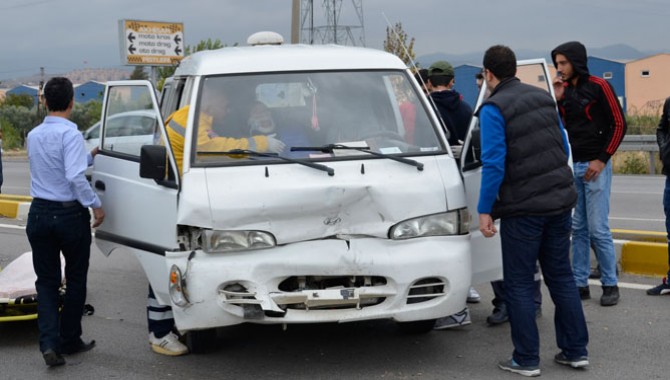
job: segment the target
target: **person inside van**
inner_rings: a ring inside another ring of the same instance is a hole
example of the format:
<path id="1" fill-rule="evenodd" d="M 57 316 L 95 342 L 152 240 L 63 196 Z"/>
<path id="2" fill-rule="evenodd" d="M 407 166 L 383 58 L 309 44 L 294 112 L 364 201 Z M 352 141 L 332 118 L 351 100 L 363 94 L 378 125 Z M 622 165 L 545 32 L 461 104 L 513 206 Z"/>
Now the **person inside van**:
<path id="1" fill-rule="evenodd" d="M 255 136 L 262 135 L 278 139 L 286 145 L 284 151 L 279 153 L 283 156 L 295 158 L 308 156 L 309 152 L 291 152 L 289 147 L 296 146 L 310 146 L 311 144 L 305 130 L 304 126 L 298 125 L 294 125 L 278 126 L 273 119 L 270 108 L 260 101 L 256 101 L 252 106 L 247 123 L 249 130 L 249 136 Z"/>
<path id="2" fill-rule="evenodd" d="M 254 135 L 248 138 L 237 138 L 220 136 L 213 127 L 215 122 L 219 125 L 224 125 L 230 112 L 230 104 L 225 92 L 208 92 L 202 97 L 201 112 L 196 118 L 197 126 L 197 151 L 226 151 L 236 149 L 246 149 L 260 152 L 279 153 L 285 149 L 285 144 L 273 136 L 259 135 Z M 169 141 L 173 151 L 180 174 L 183 170 L 184 140 L 190 105 L 186 105 L 169 116 L 166 121 L 166 127 Z"/>

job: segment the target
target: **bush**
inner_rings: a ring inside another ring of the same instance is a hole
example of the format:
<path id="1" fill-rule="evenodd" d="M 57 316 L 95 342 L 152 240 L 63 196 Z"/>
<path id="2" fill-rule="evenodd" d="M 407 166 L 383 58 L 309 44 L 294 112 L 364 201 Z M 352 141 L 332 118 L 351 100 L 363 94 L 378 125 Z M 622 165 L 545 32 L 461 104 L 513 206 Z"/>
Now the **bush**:
<path id="1" fill-rule="evenodd" d="M 2 137 L 2 149 L 19 149 L 23 148 L 23 140 L 21 134 L 9 123 L 0 119 L 0 127 L 2 130 L 3 139 Z"/>

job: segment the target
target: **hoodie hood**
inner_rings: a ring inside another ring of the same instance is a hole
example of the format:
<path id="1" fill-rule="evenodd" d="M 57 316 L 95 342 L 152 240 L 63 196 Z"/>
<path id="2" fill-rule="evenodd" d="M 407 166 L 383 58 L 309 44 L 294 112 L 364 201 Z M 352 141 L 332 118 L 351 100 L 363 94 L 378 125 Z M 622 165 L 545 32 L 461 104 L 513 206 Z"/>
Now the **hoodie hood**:
<path id="1" fill-rule="evenodd" d="M 443 107 L 450 111 L 454 111 L 459 107 L 462 100 L 460 93 L 454 90 L 444 90 L 442 91 L 434 92 L 430 94 L 437 106 Z"/>
<path id="2" fill-rule="evenodd" d="M 589 75 L 589 72 L 587 64 L 587 55 L 585 46 L 581 43 L 576 41 L 571 41 L 560 45 L 553 50 L 552 49 L 551 55 L 555 68 L 556 66 L 556 54 L 562 54 L 569 60 L 572 65 L 576 75 L 581 76 L 585 76 Z"/>

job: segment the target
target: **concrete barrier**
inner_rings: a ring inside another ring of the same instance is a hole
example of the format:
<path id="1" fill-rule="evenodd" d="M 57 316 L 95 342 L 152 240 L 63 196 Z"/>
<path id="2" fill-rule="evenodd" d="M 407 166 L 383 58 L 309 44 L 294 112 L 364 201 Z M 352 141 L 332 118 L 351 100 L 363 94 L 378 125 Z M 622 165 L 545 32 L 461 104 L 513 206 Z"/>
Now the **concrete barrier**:
<path id="1" fill-rule="evenodd" d="M 26 220 L 32 199 L 32 197 L 28 196 L 14 195 L 0 194 L 0 215 L 10 218 L 24 220 Z"/>

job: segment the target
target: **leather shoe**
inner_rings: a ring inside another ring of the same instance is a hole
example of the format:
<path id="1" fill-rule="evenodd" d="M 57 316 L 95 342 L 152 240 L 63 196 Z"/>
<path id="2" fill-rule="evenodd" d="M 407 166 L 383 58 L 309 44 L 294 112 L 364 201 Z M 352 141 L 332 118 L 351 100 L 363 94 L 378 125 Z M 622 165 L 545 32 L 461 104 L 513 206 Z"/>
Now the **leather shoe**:
<path id="1" fill-rule="evenodd" d="M 489 316 L 488 316 L 486 320 L 489 326 L 493 326 L 502 324 L 508 322 L 509 319 L 505 303 L 499 307 L 495 308 L 493 313 Z"/>
<path id="2" fill-rule="evenodd" d="M 72 345 L 67 345 L 62 347 L 61 351 L 63 354 L 70 355 L 82 352 L 88 351 L 95 347 L 95 340 L 91 340 L 91 341 L 87 343 L 80 339 L 78 342 Z"/>
<path id="3" fill-rule="evenodd" d="M 43 354 L 44 362 L 45 360 L 46 365 L 50 367 L 64 365 L 66 362 L 63 356 L 51 349 L 47 349 Z"/>

